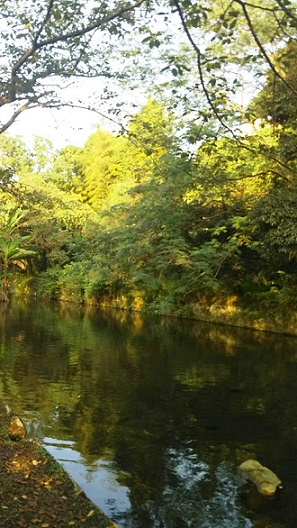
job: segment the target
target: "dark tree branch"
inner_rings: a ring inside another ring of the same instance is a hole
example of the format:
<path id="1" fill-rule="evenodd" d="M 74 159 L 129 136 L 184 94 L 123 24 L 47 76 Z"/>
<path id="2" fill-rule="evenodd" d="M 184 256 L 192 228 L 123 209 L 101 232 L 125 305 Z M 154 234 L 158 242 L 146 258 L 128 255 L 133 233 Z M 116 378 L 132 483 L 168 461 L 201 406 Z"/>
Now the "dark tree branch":
<path id="1" fill-rule="evenodd" d="M 8 129 L 24 111 L 37 108 L 60 109 L 65 107 L 79 109 L 83 110 L 87 110 L 96 114 L 113 123 L 119 127 L 122 127 L 121 123 L 107 115 L 94 108 L 92 108 L 86 105 L 69 103 L 65 102 L 61 103 L 50 102 L 46 103 L 42 103 L 38 102 L 34 103 L 28 101 L 21 106 L 17 109 L 6 123 L 2 125 L 0 123 L 0 135 Z"/>
<path id="2" fill-rule="evenodd" d="M 38 105 L 39 106 L 46 106 L 46 108 L 57 109 L 63 108 L 64 107 L 85 110 L 92 112 L 115 124 L 120 127 L 122 126 L 119 122 L 107 115 L 94 108 L 82 104 L 64 103 L 50 103 L 46 104 Z"/>
<path id="3" fill-rule="evenodd" d="M 7 130 L 15 121 L 20 114 L 26 110 L 27 110 L 30 108 L 34 108 L 40 105 L 38 105 L 38 104 L 30 106 L 30 104 L 31 103 L 27 102 L 24 104 L 15 111 L 11 117 L 5 124 L 1 125 L 0 126 L 0 134 L 1 134 Z"/>
<path id="4" fill-rule="evenodd" d="M 49 3 L 47 10 L 47 12 L 45 18 L 36 34 L 35 38 L 33 42 L 33 48 L 36 46 L 39 38 L 50 17 L 52 8 L 54 3 L 54 0 L 50 0 Z"/>
<path id="5" fill-rule="evenodd" d="M 46 16 L 32 44 L 32 47 L 26 51 L 14 65 L 11 71 L 10 89 L 7 97 L 2 97 L 0 100 L 0 105 L 10 103 L 16 101 L 17 85 L 17 74 L 20 69 L 28 60 L 31 57 L 39 50 L 58 43 L 59 42 L 65 42 L 68 40 L 83 36 L 99 28 L 104 26 L 113 20 L 124 17 L 123 16 L 127 13 L 134 10 L 147 0 L 139 0 L 135 3 L 124 6 L 118 10 L 105 16 L 93 23 L 85 27 L 81 27 L 80 29 L 63 34 L 38 42 L 38 38 L 47 21 L 48 21 L 54 0 L 51 0 L 49 4 Z"/>
<path id="6" fill-rule="evenodd" d="M 267 175 L 271 174 L 276 176 L 285 181 L 289 184 L 293 184 L 292 183 L 289 178 L 288 178 L 283 174 L 282 174 L 276 170 L 269 168 L 268 167 L 266 171 L 262 171 L 258 173 L 235 177 L 231 177 L 228 181 L 241 181 L 249 178 L 251 179 L 259 177 L 267 177 Z"/>
<path id="7" fill-rule="evenodd" d="M 222 119 L 217 110 L 212 100 L 209 92 L 206 86 L 203 73 L 202 62 L 201 64 L 202 55 L 200 50 L 193 39 L 191 34 L 188 28 L 180 5 L 178 0 L 174 0 L 174 4 L 178 12 L 183 28 L 188 39 L 191 45 L 195 52 L 197 59 L 197 64 L 199 76 L 203 92 L 206 98 L 209 105 L 215 116 L 221 125 L 233 135 L 232 131 L 226 124 Z"/>
<path id="8" fill-rule="evenodd" d="M 294 15 L 292 11 L 285 5 L 283 4 L 285 3 L 280 0 L 276 0 L 277 4 L 279 5 L 281 9 L 288 17 L 292 19 L 297 23 L 297 15 Z"/>
<path id="9" fill-rule="evenodd" d="M 246 6 L 251 7 L 254 9 L 258 9 L 263 11 L 274 12 L 275 12 L 275 9 L 273 8 L 265 7 L 260 5 L 256 5 L 248 2 L 244 2 Z M 235 2 L 236 2 L 236 0 L 232 0 Z"/>
<path id="10" fill-rule="evenodd" d="M 268 55 L 257 34 L 247 10 L 245 2 L 241 0 L 234 0 L 234 2 L 239 4 L 241 7 L 249 28 L 254 40 L 270 68 L 274 73 L 282 82 L 285 86 L 297 96 L 297 91 L 281 74 L 274 65 Z"/>

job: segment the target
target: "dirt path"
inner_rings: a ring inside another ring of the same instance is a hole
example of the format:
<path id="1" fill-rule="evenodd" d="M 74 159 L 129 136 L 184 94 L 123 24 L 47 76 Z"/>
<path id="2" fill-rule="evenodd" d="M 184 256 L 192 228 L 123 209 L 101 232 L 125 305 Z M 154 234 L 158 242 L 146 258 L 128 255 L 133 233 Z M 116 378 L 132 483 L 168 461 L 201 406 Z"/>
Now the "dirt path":
<path id="1" fill-rule="evenodd" d="M 104 528 L 117 528 L 115 524 L 102 513 L 73 482 L 61 467 L 36 440 L 27 437 L 17 441 L 11 439 L 9 433 L 10 417 L 4 405 L 0 403 L 0 526 L 7 528 L 67 528 L 71 527 Z"/>

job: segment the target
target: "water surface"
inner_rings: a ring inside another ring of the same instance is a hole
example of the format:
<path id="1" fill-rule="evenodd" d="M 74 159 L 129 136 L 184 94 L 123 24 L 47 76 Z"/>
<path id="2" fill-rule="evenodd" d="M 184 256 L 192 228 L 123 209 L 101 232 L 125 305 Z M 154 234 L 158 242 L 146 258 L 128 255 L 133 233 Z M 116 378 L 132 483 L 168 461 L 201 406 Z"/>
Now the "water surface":
<path id="1" fill-rule="evenodd" d="M 92 500 L 122 528 L 295 528 L 297 515 L 297 339 L 288 337 L 171 318 L 143 317 L 120 311 L 102 311 L 66 304 L 44 305 L 40 304 L 0 303 L 0 397 L 10 404 L 25 420 L 30 431 L 41 438 L 48 450 L 59 460 Z M 253 486 L 244 482 L 237 472 L 238 465 L 247 458 L 255 458 L 275 471 L 284 483 L 284 487 L 271 502 L 259 496 Z"/>

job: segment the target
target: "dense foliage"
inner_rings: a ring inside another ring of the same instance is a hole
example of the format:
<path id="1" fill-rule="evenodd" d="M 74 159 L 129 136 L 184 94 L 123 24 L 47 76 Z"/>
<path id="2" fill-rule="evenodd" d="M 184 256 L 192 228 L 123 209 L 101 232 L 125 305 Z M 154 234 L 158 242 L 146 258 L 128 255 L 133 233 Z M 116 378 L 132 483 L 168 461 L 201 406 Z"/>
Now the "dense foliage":
<path id="1" fill-rule="evenodd" d="M 148 94 L 147 102 L 116 135 L 98 128 L 82 148 L 69 146 L 56 153 L 45 139 L 37 138 L 33 150 L 29 151 L 22 139 L 2 134 L 0 138 L 1 217 L 0 222 L 0 266 L 3 298 L 7 298 L 10 290 L 21 289 L 46 297 L 98 302 L 118 302 L 120 306 L 149 309 L 159 313 L 191 314 L 193 305 L 230 297 L 251 308 L 295 307 L 297 284 L 296 179 L 296 33 L 297 17 L 295 3 L 268 1 L 252 4 L 240 1 L 198 4 L 175 0 L 165 6 L 159 31 L 153 31 L 144 13 L 137 15 L 135 9 L 142 4 L 112 5 L 108 13 L 99 13 L 95 1 L 90 11 L 77 1 L 77 19 L 66 20 L 73 2 L 49 2 L 46 9 L 40 1 L 35 8 L 16 12 L 24 31 L 19 48 L 9 38 L 4 45 L 7 77 L 3 78 L 2 106 L 27 100 L 26 107 L 38 104 L 58 104 L 55 91 L 44 92 L 43 80 L 54 75 L 70 76 L 74 62 L 77 75 L 98 72 L 97 56 L 93 52 L 86 56 L 86 38 L 93 31 L 115 33 L 123 38 L 121 49 L 110 40 L 110 60 L 127 89 L 139 78 Z M 247 76 L 261 79 L 260 90 L 253 84 L 254 97 L 244 109 L 238 100 L 238 91 L 248 86 Z M 161 16 L 160 9 L 146 4 L 151 16 Z M 52 54 L 56 44 L 60 46 L 61 60 Z M 128 20 L 123 14 L 123 9 L 134 14 Z M 73 25 L 79 21 L 80 29 L 76 33 Z M 36 20 L 37 14 L 43 21 L 39 26 Z M 136 59 L 144 51 L 140 65 Z M 174 20 L 177 26 L 169 29 Z"/>
<path id="2" fill-rule="evenodd" d="M 49 145 L 41 140 L 36 142 L 35 151 L 30 153 L 20 139 L 1 136 L 2 166 L 13 175 L 3 180 L 1 196 L 3 215 L 0 241 L 2 284 L 20 288 L 22 281 L 17 279 L 16 268 L 19 261 L 20 275 L 27 290 L 48 298 L 61 298 L 74 301 L 117 302 L 122 306 L 150 309 L 155 312 L 190 314 L 193 305 L 210 300 L 234 296 L 246 305 L 263 305 L 272 309 L 283 304 L 295 302 L 297 253 L 295 160 L 286 158 L 285 142 L 293 143 L 292 122 L 276 123 L 270 120 L 258 119 L 253 128 L 239 140 L 229 136 L 203 141 L 193 153 L 187 152 L 174 132 L 174 121 L 159 103 L 150 98 L 147 103 L 131 121 L 126 134 L 118 137 L 100 129 L 90 137 L 84 148 L 66 147 L 60 152 L 48 152 Z M 17 252 L 6 257 L 5 248 L 8 240 Z M 18 151 L 17 159 L 11 154 Z"/>

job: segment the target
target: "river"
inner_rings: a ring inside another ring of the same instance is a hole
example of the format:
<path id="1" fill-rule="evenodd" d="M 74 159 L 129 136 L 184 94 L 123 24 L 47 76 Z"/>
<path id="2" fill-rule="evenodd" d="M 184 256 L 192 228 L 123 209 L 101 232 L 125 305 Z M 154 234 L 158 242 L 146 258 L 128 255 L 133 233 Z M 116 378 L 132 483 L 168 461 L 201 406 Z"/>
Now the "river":
<path id="1" fill-rule="evenodd" d="M 0 395 L 25 421 L 30 432 L 36 435 L 96 504 L 122 528 L 295 528 L 297 516 L 297 338 L 289 337 L 166 317 L 148 317 L 121 311 L 101 310 L 68 304 L 0 303 Z M 272 501 L 261 497 L 252 484 L 246 483 L 238 473 L 238 464 L 249 458 L 255 458 L 275 472 L 284 483 Z"/>

